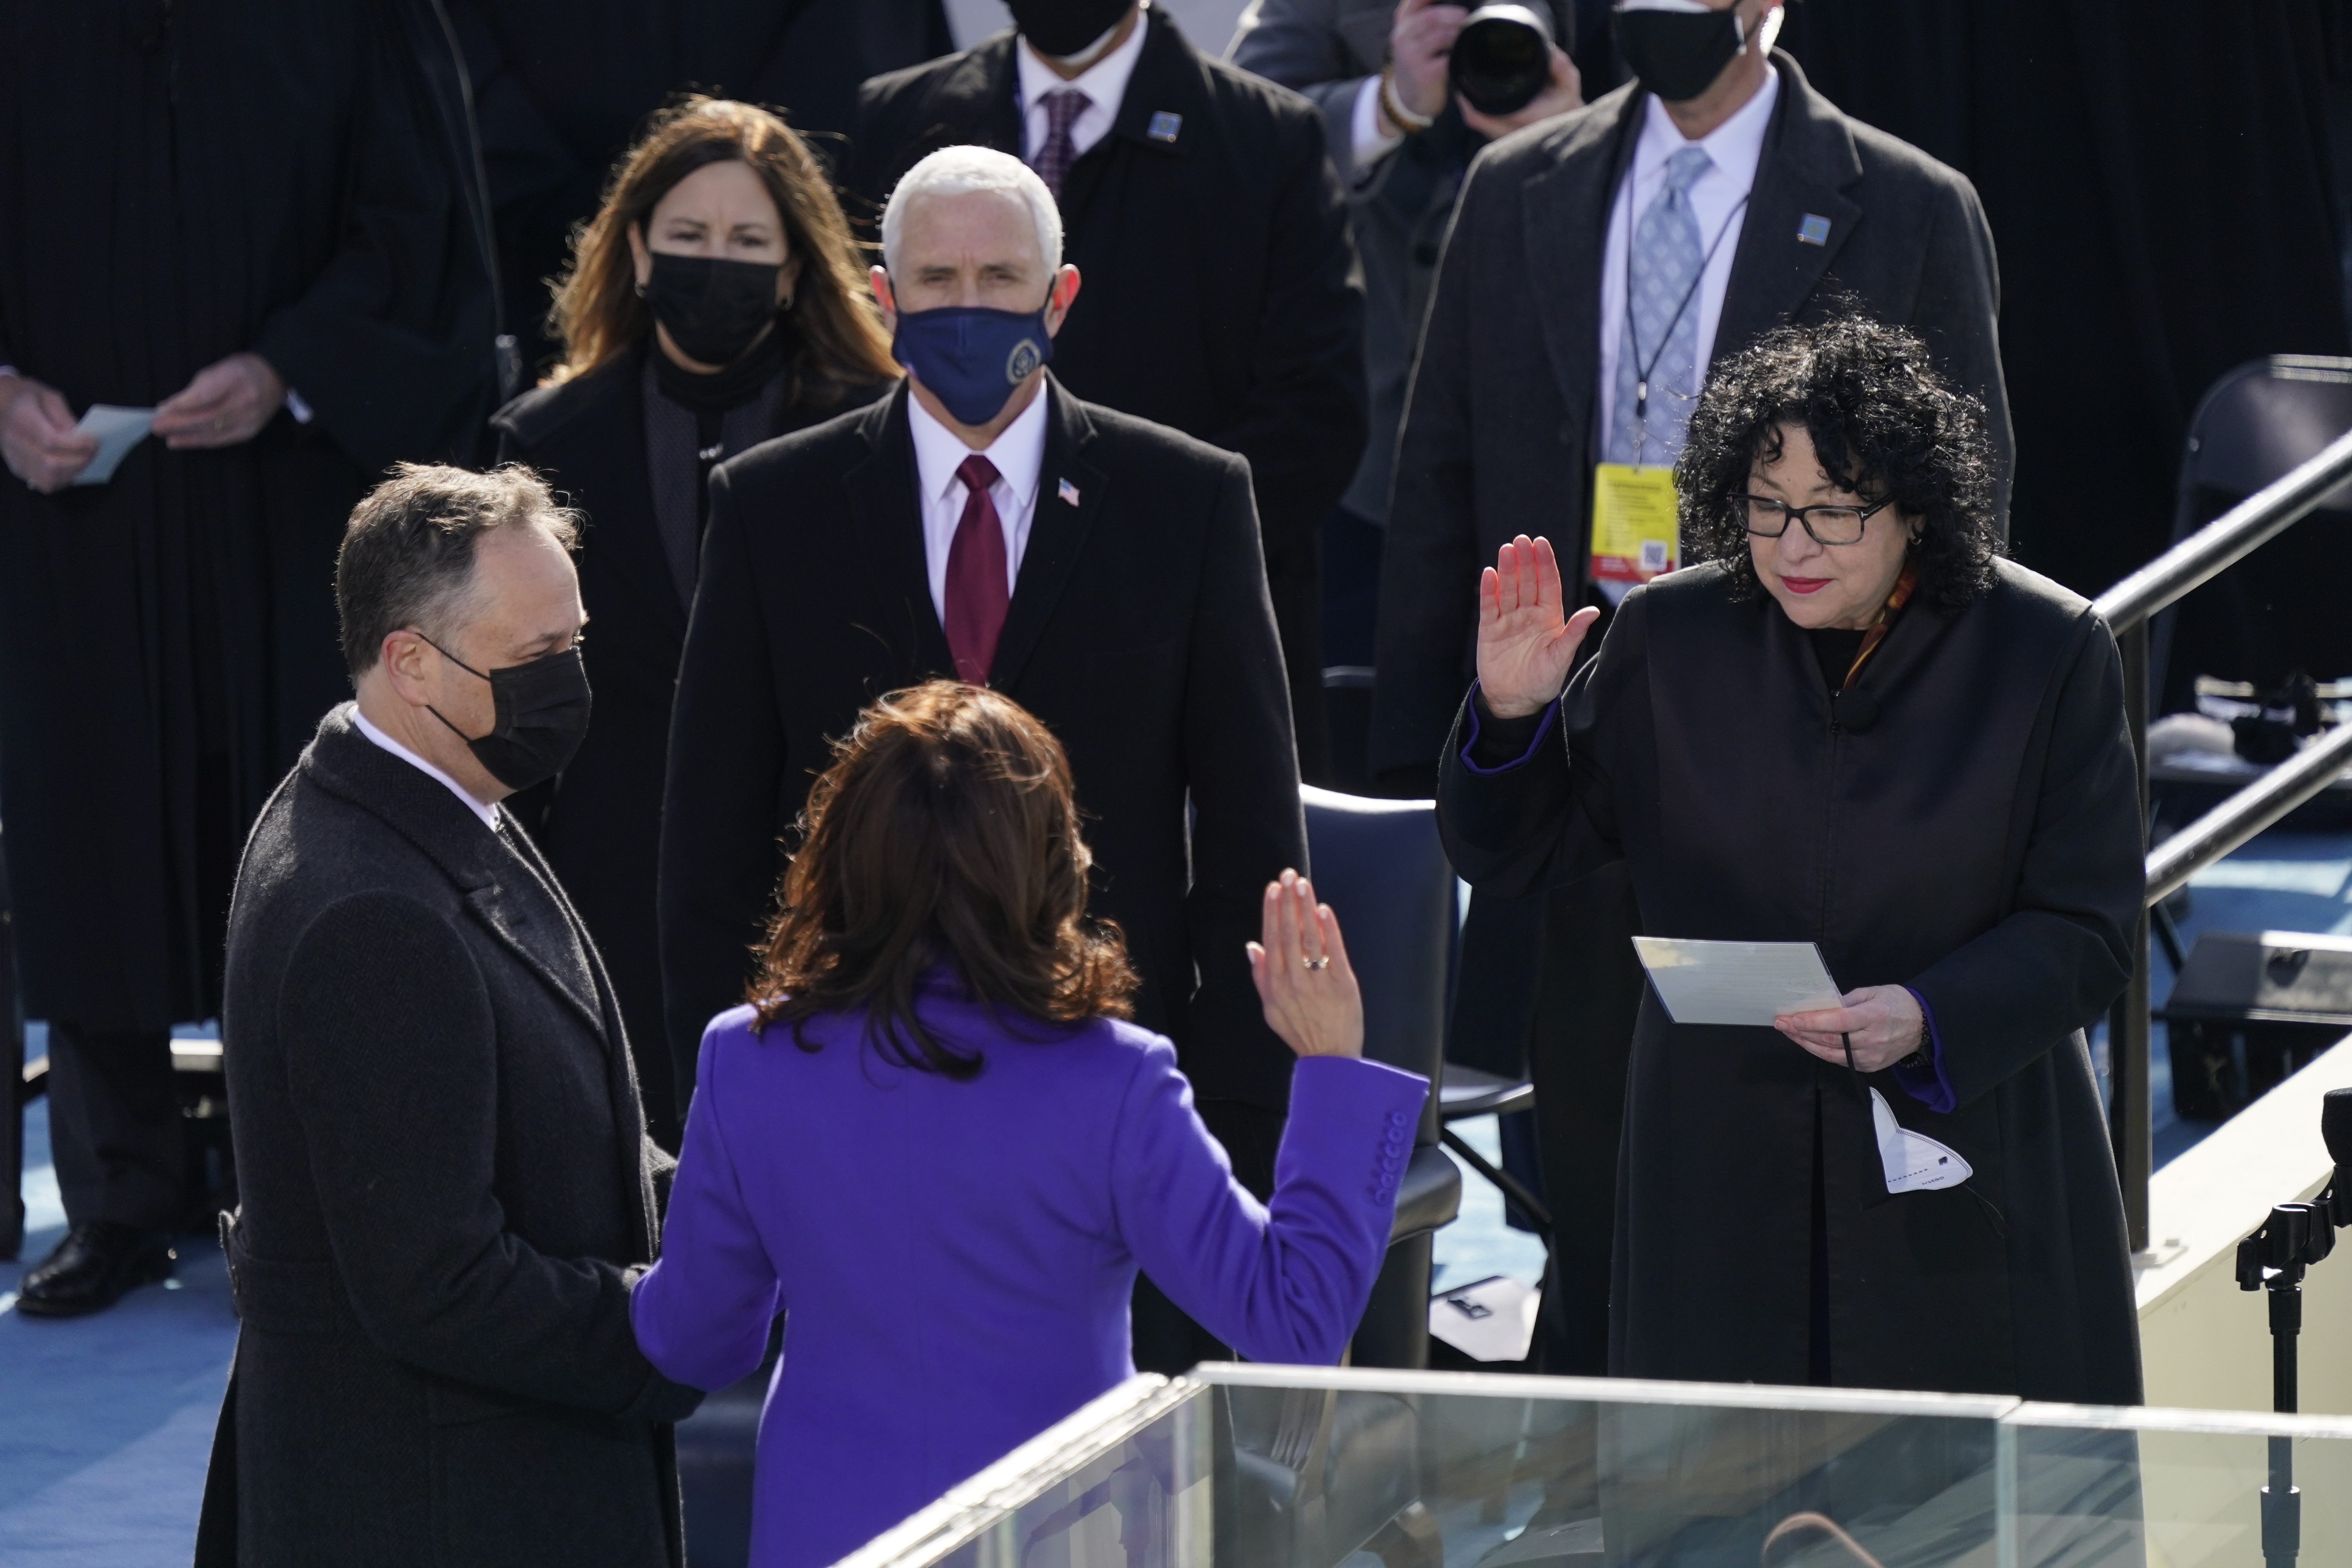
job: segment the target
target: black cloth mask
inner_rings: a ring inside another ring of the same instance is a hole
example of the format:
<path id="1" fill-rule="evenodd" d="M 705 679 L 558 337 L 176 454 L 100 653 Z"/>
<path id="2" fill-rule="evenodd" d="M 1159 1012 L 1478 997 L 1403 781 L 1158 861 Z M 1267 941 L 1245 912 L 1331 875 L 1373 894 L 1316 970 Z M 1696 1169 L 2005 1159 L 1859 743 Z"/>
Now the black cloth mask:
<path id="1" fill-rule="evenodd" d="M 1134 0 L 1008 0 L 1009 8 L 1021 36 L 1040 54 L 1065 59 L 1078 55 L 1116 26 L 1129 10 Z"/>
<path id="2" fill-rule="evenodd" d="M 428 710 L 467 743 L 476 759 L 499 782 L 518 792 L 557 775 L 574 756 L 589 727 L 593 697 L 577 646 L 521 664 L 485 671 L 476 670 L 427 638 L 424 638 L 453 664 L 491 685 L 495 717 L 490 734 L 471 738 L 428 705 Z"/>
<path id="3" fill-rule="evenodd" d="M 651 252 L 651 272 L 642 292 L 656 317 L 680 352 L 700 363 L 723 366 L 740 357 L 777 313 L 779 265 L 656 252 Z"/>
<path id="4" fill-rule="evenodd" d="M 1617 54 L 1645 89 L 1670 102 L 1685 101 L 1701 96 L 1742 49 L 1744 41 L 1741 22 L 1731 8 L 1700 13 L 1643 9 L 1614 11 L 1612 19 Z"/>

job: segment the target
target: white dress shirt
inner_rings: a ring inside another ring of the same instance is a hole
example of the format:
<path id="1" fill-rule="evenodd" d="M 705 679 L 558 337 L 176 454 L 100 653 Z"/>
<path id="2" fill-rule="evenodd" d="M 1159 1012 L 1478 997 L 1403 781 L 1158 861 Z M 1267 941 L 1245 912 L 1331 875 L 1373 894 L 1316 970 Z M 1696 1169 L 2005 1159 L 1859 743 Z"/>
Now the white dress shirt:
<path id="1" fill-rule="evenodd" d="M 909 395 L 907 404 L 916 458 L 929 587 L 934 609 L 943 626 L 950 555 L 969 492 L 957 470 L 974 452 Z M 1014 587 L 1032 525 L 1042 470 L 1049 389 L 1041 386 L 1029 405 L 980 454 L 992 463 L 1000 477 L 989 489 L 1004 535 L 1008 600 Z"/>
<path id="2" fill-rule="evenodd" d="M 355 704 L 352 712 L 354 724 L 361 733 L 375 745 L 403 760 L 444 785 L 493 832 L 499 830 L 499 814 L 497 805 L 483 803 L 463 787 L 452 775 L 408 748 L 372 723 Z"/>
<path id="3" fill-rule="evenodd" d="M 1384 130 L 1379 103 L 1381 78 L 1377 74 L 1363 79 L 1357 89 L 1350 113 L 1350 140 L 1351 171 L 1360 182 L 1377 163 L 1402 145 L 1406 137 L 1402 132 Z"/>
<path id="4" fill-rule="evenodd" d="M 1625 315 L 1629 249 L 1634 221 L 1662 190 L 1668 159 L 1687 145 L 1704 149 L 1713 163 L 1686 190 L 1702 247 L 1714 246 L 1689 308 L 1697 314 L 1695 369 L 1704 383 L 1728 280 L 1748 211 L 1741 202 L 1751 191 L 1779 89 L 1778 72 L 1768 66 L 1762 86 L 1747 103 L 1707 136 L 1693 142 L 1685 139 L 1655 96 L 1646 98 L 1643 121 L 1628 178 L 1621 182 L 1612 204 L 1604 246 L 1600 307 L 1599 430 L 1614 429 L 1614 395 Z"/>
<path id="5" fill-rule="evenodd" d="M 1050 129 L 1049 113 L 1042 100 L 1048 92 L 1072 88 L 1086 94 L 1091 103 L 1070 126 L 1075 157 L 1081 157 L 1104 139 L 1115 123 L 1150 25 L 1148 16 L 1139 15 L 1128 38 L 1074 79 L 1066 81 L 1048 68 L 1024 39 L 1015 50 L 1024 129 L 1024 162 L 1035 164 Z"/>

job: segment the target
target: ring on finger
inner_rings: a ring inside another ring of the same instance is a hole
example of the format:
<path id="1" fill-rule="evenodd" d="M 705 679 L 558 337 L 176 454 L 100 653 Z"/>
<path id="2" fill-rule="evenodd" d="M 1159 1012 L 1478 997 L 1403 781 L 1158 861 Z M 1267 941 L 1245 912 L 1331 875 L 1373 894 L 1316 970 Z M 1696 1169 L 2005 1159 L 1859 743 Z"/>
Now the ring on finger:
<path id="1" fill-rule="evenodd" d="M 1320 971 L 1328 967 L 1330 961 L 1328 955 L 1320 957 L 1309 957 L 1302 959 L 1303 966 L 1311 971 Z"/>

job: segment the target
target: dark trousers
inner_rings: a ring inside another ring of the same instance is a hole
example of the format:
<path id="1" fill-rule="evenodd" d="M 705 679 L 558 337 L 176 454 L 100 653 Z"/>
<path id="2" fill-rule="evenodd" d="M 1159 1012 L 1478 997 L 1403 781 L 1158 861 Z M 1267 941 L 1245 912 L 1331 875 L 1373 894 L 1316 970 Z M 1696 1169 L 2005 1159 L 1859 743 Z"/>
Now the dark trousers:
<path id="1" fill-rule="evenodd" d="M 1233 1350 L 1184 1313 L 1145 1276 L 1139 1274 L 1131 1305 L 1132 1354 L 1138 1370 L 1174 1376 L 1202 1362 L 1235 1360 Z M 1275 1163 L 1285 1120 L 1282 1113 L 1232 1100 L 1202 1100 L 1197 1108 L 1203 1122 L 1228 1153 L 1235 1178 L 1261 1202 L 1271 1199 Z"/>
<path id="2" fill-rule="evenodd" d="M 100 1032 L 53 1020 L 49 1027 L 48 1111 L 53 1158 L 68 1223 L 107 1222 L 149 1231 L 171 1228 L 184 1216 L 184 1140 L 167 1031 Z"/>

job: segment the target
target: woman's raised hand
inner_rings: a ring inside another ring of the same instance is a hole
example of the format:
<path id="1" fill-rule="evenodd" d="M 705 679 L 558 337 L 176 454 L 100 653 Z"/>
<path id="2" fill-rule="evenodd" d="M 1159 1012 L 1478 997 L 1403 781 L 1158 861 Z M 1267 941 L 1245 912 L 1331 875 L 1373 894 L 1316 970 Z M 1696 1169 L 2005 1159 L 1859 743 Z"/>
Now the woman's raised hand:
<path id="1" fill-rule="evenodd" d="M 1521 536 L 1501 547 L 1496 566 L 1484 571 L 1480 584 L 1476 660 L 1482 695 L 1488 709 L 1499 718 L 1518 718 L 1538 711 L 1560 693 L 1584 636 L 1600 613 L 1589 606 L 1564 619 L 1561 575 L 1549 539 Z"/>
<path id="2" fill-rule="evenodd" d="M 1245 944 L 1267 1025 L 1299 1056 L 1361 1057 L 1364 1028 L 1360 988 L 1349 963 L 1337 919 L 1329 908 L 1317 904 L 1311 883 L 1289 868 L 1265 889 L 1262 915 L 1262 941 Z"/>

